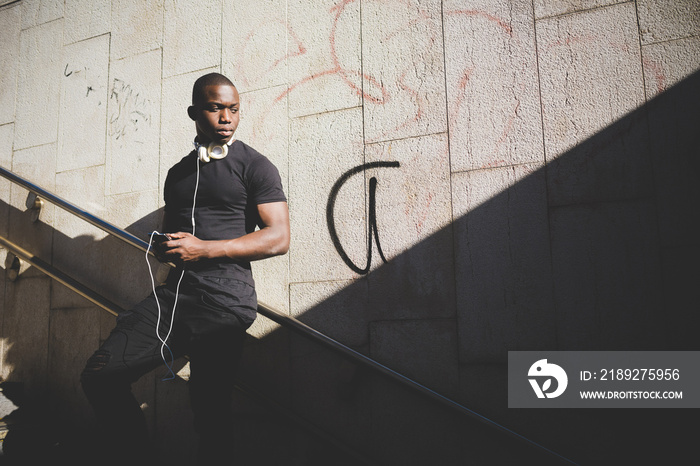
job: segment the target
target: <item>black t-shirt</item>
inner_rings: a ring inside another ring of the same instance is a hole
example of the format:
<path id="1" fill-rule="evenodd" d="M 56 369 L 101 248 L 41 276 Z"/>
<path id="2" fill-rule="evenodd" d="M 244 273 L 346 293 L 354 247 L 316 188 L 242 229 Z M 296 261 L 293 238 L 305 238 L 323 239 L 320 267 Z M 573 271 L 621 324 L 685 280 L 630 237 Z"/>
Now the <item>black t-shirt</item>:
<path id="1" fill-rule="evenodd" d="M 169 170 L 165 183 L 164 191 L 166 219 L 165 232 L 183 231 L 192 233 L 192 210 L 194 193 L 197 182 L 197 167 L 199 163 L 199 179 L 195 208 L 195 237 L 204 240 L 220 240 L 237 238 L 254 231 L 260 221 L 256 205 L 268 203 L 286 201 L 278 170 L 267 158 L 243 142 L 236 140 L 229 148 L 227 156 L 222 159 L 214 159 L 206 163 L 197 161 L 196 151 L 191 152 Z M 187 269 L 203 276 L 233 278 L 254 285 L 249 262 L 223 258 L 214 260 L 201 260 L 187 265 Z"/>

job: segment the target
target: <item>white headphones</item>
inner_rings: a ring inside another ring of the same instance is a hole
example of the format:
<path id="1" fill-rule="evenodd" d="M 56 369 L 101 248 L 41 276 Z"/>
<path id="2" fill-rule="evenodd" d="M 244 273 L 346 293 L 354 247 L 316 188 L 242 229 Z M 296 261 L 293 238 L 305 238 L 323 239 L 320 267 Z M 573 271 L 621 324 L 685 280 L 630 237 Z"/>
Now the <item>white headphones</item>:
<path id="1" fill-rule="evenodd" d="M 225 158 L 228 152 L 228 147 L 233 143 L 234 139 L 233 136 L 230 141 L 223 145 L 212 142 L 207 146 L 201 144 L 195 140 L 194 145 L 198 155 L 199 160 L 203 162 L 208 162 L 212 159 L 220 159 Z"/>

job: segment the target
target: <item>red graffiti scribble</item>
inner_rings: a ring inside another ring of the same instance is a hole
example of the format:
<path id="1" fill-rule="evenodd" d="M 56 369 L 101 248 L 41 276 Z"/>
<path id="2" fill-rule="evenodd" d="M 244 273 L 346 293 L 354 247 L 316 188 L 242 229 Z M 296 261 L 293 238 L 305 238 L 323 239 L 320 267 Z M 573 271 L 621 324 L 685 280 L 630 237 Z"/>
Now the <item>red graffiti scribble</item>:
<path id="1" fill-rule="evenodd" d="M 423 107 L 425 102 L 421 95 L 414 89 L 405 83 L 406 76 L 407 72 L 404 72 L 398 79 L 397 83 L 399 88 L 407 92 L 411 96 L 413 97 L 416 103 L 416 111 L 413 117 L 409 118 L 401 124 L 379 135 L 376 139 L 380 140 L 388 137 L 391 133 L 396 132 L 413 123 L 417 122 L 424 114 Z"/>
<path id="2" fill-rule="evenodd" d="M 277 59 L 267 70 L 270 71 L 279 65 L 279 64 L 288 59 L 295 56 L 299 56 L 305 54 L 307 51 L 294 31 L 286 24 L 282 21 L 278 19 L 279 22 L 283 23 L 287 30 L 290 38 L 292 39 L 293 51 L 286 54 L 281 58 Z"/>
<path id="3" fill-rule="evenodd" d="M 337 76 L 358 95 L 366 101 L 380 105 L 385 104 L 390 98 L 388 92 L 382 84 L 371 75 L 354 70 L 347 69 L 341 65 L 336 48 L 336 39 L 337 27 L 345 8 L 356 0 L 343 0 L 332 7 L 329 11 L 334 14 L 329 40 L 332 68 L 309 75 L 294 83 L 288 85 L 286 89 L 274 98 L 273 105 L 281 102 L 292 92 L 304 85 L 326 76 Z M 293 30 L 291 26 L 280 20 L 276 20 L 283 23 L 297 44 L 297 52 L 285 55 L 274 63 L 270 70 L 286 59 L 305 54 L 307 50 Z M 252 136 L 257 138 L 258 129 L 270 114 L 271 110 L 269 107 L 258 119 L 258 124 L 253 126 Z M 350 77 L 358 77 L 362 78 L 363 86 L 359 87 Z M 256 31 L 252 30 L 246 38 L 247 42 L 251 41 Z M 363 89 L 366 85 L 368 90 Z"/>
<path id="4" fill-rule="evenodd" d="M 370 74 L 359 70 L 349 69 L 340 62 L 337 46 L 339 24 L 350 6 L 356 5 L 357 0 L 341 0 L 328 9 L 332 19 L 329 41 L 331 66 L 309 75 L 289 84 L 285 89 L 274 97 L 273 105 L 280 103 L 289 95 L 301 87 L 320 79 L 337 76 L 356 95 L 360 96 L 366 104 L 385 105 L 393 98 L 386 85 Z M 407 81 L 407 72 L 403 72 L 394 84 L 397 90 L 406 94 L 415 105 L 415 110 L 406 116 L 406 120 L 374 137 L 378 141 L 418 121 L 426 116 L 429 102 L 423 94 Z M 514 41 L 514 45 L 520 45 L 521 41 L 509 20 L 483 10 L 473 9 L 457 9 L 444 12 L 444 18 L 478 18 L 492 24 L 508 41 Z M 449 110 L 448 117 L 453 125 L 461 118 L 460 114 L 464 106 L 469 104 L 467 90 L 472 84 L 473 75 L 481 70 L 478 64 L 467 66 L 458 71 L 459 80 L 455 85 L 456 92 Z M 307 49 L 291 26 L 282 19 L 272 20 L 282 25 L 286 29 L 290 44 L 288 52 L 274 61 L 265 71 L 271 71 L 287 60 L 307 54 Z M 502 147 L 508 140 L 516 125 L 520 104 L 516 97 L 513 102 L 511 111 L 507 112 L 501 128 L 491 147 L 492 157 L 499 153 Z M 380 42 L 384 43 L 412 30 L 423 21 L 430 20 L 430 14 L 424 9 L 419 9 L 405 23 L 393 28 L 382 36 Z M 540 50 L 545 52 L 557 47 L 591 43 L 601 38 L 591 35 L 581 35 L 567 37 L 544 45 Z M 655 81 L 658 93 L 666 89 L 666 80 L 661 66 L 647 58 L 643 58 L 644 68 L 649 71 Z M 503 162 L 502 158 L 486 162 L 478 168 L 491 167 Z M 610 46 L 627 51 L 630 45 L 617 43 Z M 528 64 L 525 60 L 516 73 L 526 72 Z M 246 42 L 252 41 L 256 32 L 256 28 L 246 36 Z M 408 7 L 410 2 L 403 0 L 397 0 L 398 5 Z M 432 40 L 438 40 L 439 32 L 431 30 Z M 525 89 L 527 83 L 521 83 L 516 89 Z M 267 118 L 268 112 L 260 117 L 261 122 Z M 255 125 L 254 134 L 260 125 Z"/>
<path id="5" fill-rule="evenodd" d="M 301 87 L 324 77 L 336 76 L 367 104 L 384 105 L 390 101 L 391 95 L 384 84 L 372 75 L 344 67 L 339 58 L 337 48 L 337 28 L 348 7 L 355 4 L 358 0 L 341 0 L 329 9 L 332 16 L 332 21 L 329 39 L 331 67 L 306 76 L 299 80 L 290 84 L 274 98 L 273 105 L 280 103 L 288 96 Z M 418 89 L 410 85 L 406 80 L 407 72 L 403 72 L 396 82 L 397 89 L 406 93 L 415 105 L 415 111 L 408 115 L 405 121 L 373 138 L 377 140 L 381 140 L 425 117 L 428 101 Z M 494 24 L 500 31 L 509 37 L 513 37 L 513 29 L 509 22 L 485 11 L 464 9 L 445 12 L 446 15 L 455 17 L 462 16 L 479 17 Z M 410 30 L 421 22 L 431 19 L 429 13 L 421 8 L 412 19 L 382 36 L 381 42 L 386 42 Z M 462 72 L 462 78 L 458 86 L 459 94 L 455 105 L 451 112 L 455 119 L 465 102 L 465 96 L 470 77 L 475 72 L 475 67 L 469 67 Z M 279 20 L 283 23 L 294 43 L 293 51 L 275 61 L 267 71 L 271 70 L 285 60 L 305 54 L 307 49 L 294 32 L 292 27 Z M 514 125 L 519 103 L 515 101 L 513 110 L 505 123 L 503 131 L 495 142 L 494 152 L 498 151 L 507 138 Z M 437 34 L 434 30 L 429 40 L 438 41 Z M 410 2 L 402 0 L 397 3 L 410 7 Z M 246 37 L 247 42 L 252 40 L 255 30 Z M 261 116 L 260 121 L 266 120 L 269 111 Z M 359 76 L 361 85 L 357 80 Z"/>
<path id="6" fill-rule="evenodd" d="M 486 12 L 477 10 L 454 10 L 452 11 L 448 11 L 446 15 L 456 15 L 475 16 L 479 16 L 487 20 L 496 24 L 500 27 L 510 36 L 514 35 L 513 34 L 512 26 L 506 21 L 496 16 Z"/>
<path id="7" fill-rule="evenodd" d="M 459 109 L 463 103 L 465 99 L 464 95 L 466 92 L 467 86 L 472 75 L 474 71 L 475 67 L 471 67 L 465 69 L 462 74 L 462 76 L 459 82 L 458 87 L 459 94 L 455 103 L 455 108 Z"/>
<path id="8" fill-rule="evenodd" d="M 336 30 L 342 14 L 346 6 L 357 0 L 343 0 L 329 10 L 332 12 L 336 10 L 332 26 L 330 38 L 331 56 L 334 67 L 331 71 L 339 74 L 345 83 L 353 89 L 357 95 L 360 95 L 364 99 L 377 104 L 382 104 L 388 100 L 389 96 L 385 88 L 373 77 L 369 75 L 360 73 L 356 71 L 350 71 L 343 68 L 340 63 L 336 49 Z M 362 76 L 363 80 L 380 90 L 382 98 L 378 99 L 357 86 L 348 78 L 348 74 L 358 76 Z"/>
<path id="9" fill-rule="evenodd" d="M 388 93 L 382 84 L 370 75 L 353 70 L 348 70 L 341 65 L 336 49 L 336 33 L 338 24 L 346 6 L 357 0 L 343 0 L 329 10 L 331 12 L 335 11 L 330 37 L 329 37 L 331 53 L 331 59 L 334 66 L 332 68 L 310 75 L 291 85 L 275 99 L 275 103 L 281 100 L 298 87 L 309 82 L 324 76 L 333 75 L 337 75 L 358 95 L 364 99 L 373 103 L 379 104 L 383 104 L 388 101 L 389 97 Z M 381 98 L 375 97 L 355 84 L 350 78 L 350 76 L 360 76 L 363 81 L 379 91 Z"/>

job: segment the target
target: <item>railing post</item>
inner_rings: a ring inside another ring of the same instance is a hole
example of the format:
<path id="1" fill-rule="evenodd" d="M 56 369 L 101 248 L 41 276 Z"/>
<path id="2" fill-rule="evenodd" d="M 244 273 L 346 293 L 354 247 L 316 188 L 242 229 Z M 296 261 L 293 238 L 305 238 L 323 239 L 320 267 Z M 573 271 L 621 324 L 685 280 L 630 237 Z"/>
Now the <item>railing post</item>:
<path id="1" fill-rule="evenodd" d="M 27 209 L 31 211 L 31 216 L 32 222 L 38 221 L 41 211 L 44 205 L 44 201 L 37 194 L 33 192 L 29 192 L 25 204 Z"/>
<path id="2" fill-rule="evenodd" d="M 14 282 L 19 276 L 22 270 L 24 263 L 21 259 L 12 252 L 8 252 L 6 257 L 5 264 L 6 275 L 9 281 Z"/>

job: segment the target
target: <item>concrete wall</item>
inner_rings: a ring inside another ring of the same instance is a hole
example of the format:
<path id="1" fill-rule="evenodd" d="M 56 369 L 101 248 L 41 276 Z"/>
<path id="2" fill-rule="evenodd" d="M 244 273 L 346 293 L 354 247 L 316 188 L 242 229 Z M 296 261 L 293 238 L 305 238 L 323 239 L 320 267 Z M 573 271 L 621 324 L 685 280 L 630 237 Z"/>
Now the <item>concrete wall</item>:
<path id="1" fill-rule="evenodd" d="M 235 81 L 243 101 L 238 137 L 268 156 L 280 169 L 291 209 L 292 243 L 289 255 L 254 264 L 261 300 L 511 429 L 582 463 L 670 457 L 687 447 L 680 422 L 690 415 L 678 410 L 507 410 L 507 350 L 698 350 L 698 248 L 692 235 L 697 225 L 700 62 L 700 3 L 696 0 L 361 0 L 287 2 L 278 0 L 20 0 L 0 7 L 0 164 L 110 222 L 143 236 L 158 225 L 165 173 L 190 149 L 195 130 L 185 111 L 194 79 L 209 71 L 221 71 Z M 523 454 L 514 441 L 459 422 L 440 410 L 260 318 L 254 324 L 244 366 L 245 379 L 382 464 L 494 464 Z M 56 418 L 77 429 L 89 424 L 90 414 L 76 383 L 84 361 L 111 329 L 113 318 L 30 267 L 0 288 L 3 379 L 23 382 L 36 404 L 44 401 Z M 35 224 L 24 206 L 27 192 L 0 179 L 0 233 L 126 307 L 143 297 L 150 285 L 143 255 L 48 204 Z M 184 380 L 161 382 L 162 371 L 143 379 L 136 388 L 165 457 L 173 464 L 192 453 Z M 261 463 L 285 458 L 286 464 L 323 454 L 323 449 L 243 396 L 239 398 L 244 450 Z"/>

